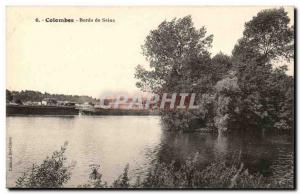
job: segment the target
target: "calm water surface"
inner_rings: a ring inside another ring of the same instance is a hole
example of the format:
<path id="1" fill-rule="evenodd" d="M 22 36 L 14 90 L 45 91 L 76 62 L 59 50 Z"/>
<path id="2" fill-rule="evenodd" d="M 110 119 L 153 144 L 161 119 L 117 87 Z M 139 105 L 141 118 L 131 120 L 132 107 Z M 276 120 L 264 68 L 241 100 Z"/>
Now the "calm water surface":
<path id="1" fill-rule="evenodd" d="M 7 138 L 11 138 L 12 142 L 12 171 L 7 172 L 7 182 L 8 186 L 14 186 L 17 178 L 27 169 L 31 167 L 33 163 L 39 163 L 46 157 L 51 155 L 55 150 L 59 150 L 60 146 L 66 141 L 69 142 L 66 154 L 70 165 L 75 163 L 75 167 L 72 172 L 72 177 L 66 186 L 72 187 L 88 182 L 89 169 L 89 165 L 96 164 L 100 164 L 104 180 L 110 183 L 118 177 L 127 163 L 130 165 L 130 177 L 142 176 L 146 173 L 147 169 L 158 159 L 168 162 L 172 160 L 183 161 L 197 152 L 200 154 L 200 158 L 203 164 L 207 163 L 217 158 L 227 157 L 241 151 L 243 160 L 250 171 L 258 171 L 266 176 L 280 177 L 287 170 L 291 168 L 293 157 L 293 147 L 292 138 L 288 136 L 269 136 L 252 137 L 248 135 L 245 137 L 236 136 L 218 137 L 217 135 L 209 134 L 191 133 L 179 134 L 163 132 L 160 122 L 160 117 L 156 116 L 99 116 L 95 117 L 87 116 L 61 117 L 40 117 L 36 116 L 28 117 L 12 117 L 7 117 Z"/>

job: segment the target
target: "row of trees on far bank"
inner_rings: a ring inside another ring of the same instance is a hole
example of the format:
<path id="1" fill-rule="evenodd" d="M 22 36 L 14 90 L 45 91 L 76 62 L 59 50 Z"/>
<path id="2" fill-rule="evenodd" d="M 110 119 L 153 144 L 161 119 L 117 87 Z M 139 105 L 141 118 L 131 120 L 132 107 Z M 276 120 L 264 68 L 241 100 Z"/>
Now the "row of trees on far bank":
<path id="1" fill-rule="evenodd" d="M 220 53 L 212 57 L 208 50 L 211 46 L 213 39 L 213 35 L 207 35 L 205 28 L 196 29 L 193 24 L 191 16 L 188 16 L 170 21 L 164 21 L 146 37 L 145 43 L 142 47 L 143 53 L 149 62 L 150 68 L 145 69 L 142 65 L 137 66 L 135 76 L 138 80 L 137 85 L 141 90 L 156 93 L 171 93 L 175 92 L 198 93 L 196 103 L 201 107 L 196 110 L 162 110 L 162 120 L 168 129 L 189 131 L 201 127 L 209 127 L 217 129 L 221 132 L 239 130 L 281 130 L 292 131 L 294 119 L 294 77 L 286 74 L 287 68 L 286 63 L 293 62 L 294 50 L 294 27 L 289 24 L 290 20 L 284 8 L 263 10 L 246 23 L 242 38 L 237 42 L 230 56 Z"/>
<path id="2" fill-rule="evenodd" d="M 40 102 L 46 98 L 55 99 L 61 101 L 69 101 L 79 103 L 84 103 L 86 102 L 95 103 L 99 101 L 99 99 L 94 98 L 90 96 L 82 95 L 74 95 L 56 94 L 52 94 L 45 92 L 44 93 L 37 91 L 29 90 L 15 91 L 11 91 L 7 89 L 6 90 L 6 102 L 14 102 L 18 104 L 23 104 L 21 103 L 29 101 L 34 102 Z"/>

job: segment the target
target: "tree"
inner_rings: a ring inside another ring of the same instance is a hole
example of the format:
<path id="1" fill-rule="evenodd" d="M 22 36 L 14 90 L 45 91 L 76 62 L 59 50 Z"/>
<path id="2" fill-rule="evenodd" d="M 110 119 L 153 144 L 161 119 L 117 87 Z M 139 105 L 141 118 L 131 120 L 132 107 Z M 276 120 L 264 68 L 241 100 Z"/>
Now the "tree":
<path id="1" fill-rule="evenodd" d="M 250 21 L 245 24 L 245 28 L 243 36 L 233 50 L 233 67 L 237 73 L 238 83 L 239 87 L 241 90 L 241 99 L 243 99 L 240 109 L 241 109 L 240 120 L 241 125 L 248 124 L 242 128 L 272 129 L 278 121 L 282 110 L 282 105 L 285 100 L 286 88 L 289 79 L 285 72 L 287 70 L 282 64 L 280 68 L 274 68 L 274 64 L 278 58 L 284 58 L 289 60 L 293 57 L 294 31 L 289 25 L 290 20 L 283 8 L 278 9 L 270 9 L 261 11 Z M 292 110 L 292 106 L 288 107 Z"/>
<path id="2" fill-rule="evenodd" d="M 281 130 L 290 131 L 293 129 L 294 123 L 294 79 L 292 76 L 288 76 L 285 74 L 286 68 L 287 67 L 282 67 L 280 68 L 276 68 L 273 73 L 273 80 L 271 80 L 270 85 L 271 91 L 274 98 L 272 98 L 273 110 L 272 115 L 274 119 L 274 127 L 278 130 L 283 131 Z"/>
<path id="3" fill-rule="evenodd" d="M 191 16 L 186 16 L 186 17 L 173 20 L 169 22 L 165 21 L 160 24 L 157 29 L 151 31 L 147 37 L 145 43 L 142 47 L 143 53 L 150 65 L 149 70 L 140 65 L 136 67 L 135 77 L 139 80 L 136 85 L 141 90 L 160 94 L 163 93 L 170 93 L 179 92 L 192 93 L 192 92 L 203 93 L 212 89 L 212 75 L 210 63 L 211 63 L 210 54 L 208 50 L 211 46 L 213 35 L 206 36 L 206 29 L 203 27 L 196 29 L 193 25 Z M 176 112 L 162 111 L 163 120 L 167 123 L 171 123 L 173 127 L 180 126 L 190 126 L 186 123 L 181 123 L 184 122 L 193 120 L 189 117 L 194 115 L 187 112 L 178 111 Z"/>
<path id="4" fill-rule="evenodd" d="M 224 76 L 228 75 L 232 68 L 232 61 L 231 57 L 230 57 L 226 55 L 221 52 L 217 54 L 212 58 L 211 67 L 212 65 L 212 72 L 214 84 L 218 81 L 224 78 Z"/>
<path id="5" fill-rule="evenodd" d="M 11 92 L 12 91 L 10 91 L 6 89 L 6 102 L 11 102 L 13 100 L 13 96 Z"/>
<path id="6" fill-rule="evenodd" d="M 182 85 L 176 84 L 179 82 L 183 84 L 189 79 L 199 78 L 198 76 L 205 70 L 205 66 L 210 62 L 210 55 L 207 50 L 211 45 L 212 39 L 212 35 L 206 36 L 206 29 L 203 27 L 198 30 L 193 25 L 191 16 L 187 16 L 179 19 L 174 19 L 169 22 L 165 21 L 160 24 L 156 30 L 152 30 L 146 38 L 145 44 L 142 47 L 143 53 L 150 65 L 150 70 L 146 70 L 142 65 L 137 66 L 135 76 L 139 81 L 136 86 L 145 91 L 157 92 L 175 89 L 181 89 Z"/>
<path id="7" fill-rule="evenodd" d="M 21 99 L 16 99 L 15 102 L 16 103 L 20 105 L 24 104 L 23 103 Z"/>
<path id="8" fill-rule="evenodd" d="M 235 57 L 239 56 L 245 59 L 258 58 L 266 60 L 264 61 L 269 61 L 272 59 L 276 59 L 279 57 L 283 57 L 288 59 L 293 58 L 294 54 L 294 30 L 293 26 L 289 26 L 290 19 L 287 14 L 283 8 L 278 9 L 267 9 L 260 12 L 250 21 L 245 24 L 245 29 L 243 33 L 243 36 L 233 50 L 233 54 Z"/>
<path id="9" fill-rule="evenodd" d="M 237 123 L 239 118 L 240 108 L 240 89 L 238 85 L 238 80 L 235 74 L 235 72 L 231 71 L 228 75 L 221 80 L 217 82 L 215 86 L 215 90 L 216 90 L 214 102 L 215 112 L 214 122 L 215 126 L 218 130 L 218 133 L 221 134 L 228 131 L 232 130 L 237 127 Z"/>

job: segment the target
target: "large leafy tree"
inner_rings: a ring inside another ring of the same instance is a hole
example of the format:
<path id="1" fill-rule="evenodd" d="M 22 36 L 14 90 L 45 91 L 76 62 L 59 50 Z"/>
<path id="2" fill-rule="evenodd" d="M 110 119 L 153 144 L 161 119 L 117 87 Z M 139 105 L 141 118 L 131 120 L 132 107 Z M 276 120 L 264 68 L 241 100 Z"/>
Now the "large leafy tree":
<path id="1" fill-rule="evenodd" d="M 143 52 L 150 64 L 150 68 L 146 69 L 141 66 L 137 67 L 135 76 L 140 80 L 136 85 L 143 90 L 157 93 L 164 92 L 193 92 L 200 94 L 196 100 L 201 109 L 190 111 L 177 110 L 172 112 L 163 112 L 162 117 L 163 121 L 173 128 L 186 128 L 191 129 L 193 123 L 199 126 L 199 121 L 204 120 L 214 124 L 220 131 L 235 129 L 291 129 L 293 125 L 293 82 L 293 77 L 286 74 L 286 66 L 282 59 L 290 63 L 294 53 L 294 28 L 289 24 L 290 20 L 283 8 L 262 10 L 246 24 L 243 36 L 236 45 L 230 57 L 220 53 L 211 59 L 208 50 L 212 41 L 212 36 L 206 36 L 206 31 L 203 27 L 198 30 L 194 27 L 190 16 L 161 23 L 156 30 L 150 32 L 143 46 Z"/>
<path id="2" fill-rule="evenodd" d="M 289 25 L 290 19 L 287 14 L 287 12 L 282 8 L 277 9 L 267 9 L 260 12 L 250 21 L 245 24 L 245 29 L 243 33 L 243 36 L 235 47 L 232 54 L 236 57 L 240 57 L 241 60 L 246 61 L 253 58 L 257 59 L 264 60 L 264 62 L 269 62 L 273 59 L 277 59 L 283 57 L 288 59 L 293 58 L 294 54 L 294 27 Z"/>
<path id="3" fill-rule="evenodd" d="M 294 33 L 293 26 L 289 25 L 290 20 L 283 8 L 279 9 L 270 9 L 261 11 L 250 21 L 245 24 L 245 28 L 243 36 L 233 50 L 233 55 L 234 67 L 237 73 L 239 87 L 241 91 L 243 102 L 242 102 L 240 119 L 241 123 L 246 123 L 249 128 L 262 128 L 269 129 L 273 128 L 279 119 L 279 115 L 282 115 L 283 108 L 280 106 L 290 106 L 284 111 L 292 111 L 293 107 L 293 103 L 283 103 L 286 99 L 287 92 L 293 91 L 288 89 L 292 78 L 286 75 L 286 69 L 285 64 L 279 64 L 278 59 L 292 59 L 294 50 Z M 276 68 L 274 64 L 282 66 Z M 292 113 L 288 113 L 290 116 Z"/>
<path id="4" fill-rule="evenodd" d="M 199 76 L 206 73 L 207 65 L 210 61 L 210 54 L 207 49 L 211 46 L 212 40 L 212 35 L 206 36 L 206 29 L 203 27 L 199 29 L 194 28 L 191 16 L 187 16 L 179 19 L 174 19 L 169 22 L 165 21 L 160 24 L 157 29 L 151 31 L 149 35 L 146 38 L 145 44 L 142 46 L 143 52 L 150 64 L 150 69 L 147 70 L 140 65 L 136 69 L 135 77 L 139 79 L 137 86 L 143 90 L 153 92 L 159 92 L 177 91 L 182 92 L 182 90 L 186 90 L 188 85 L 194 81 L 199 81 Z"/>
<path id="5" fill-rule="evenodd" d="M 135 77 L 138 79 L 137 86 L 138 87 L 145 91 L 161 94 L 162 93 L 178 93 L 182 92 L 189 93 L 204 93 L 212 89 L 212 70 L 210 65 L 211 61 L 210 54 L 207 49 L 211 47 L 213 35 L 206 36 L 206 30 L 204 26 L 197 30 L 194 26 L 190 15 L 182 18 L 162 22 L 157 29 L 151 31 L 147 37 L 145 43 L 142 47 L 143 53 L 146 57 L 149 63 L 149 68 L 147 69 L 140 65 L 136 69 Z M 162 119 L 169 129 L 191 129 L 191 123 L 199 123 L 199 111 L 190 112 L 185 110 L 177 110 L 173 111 L 162 111 Z"/>

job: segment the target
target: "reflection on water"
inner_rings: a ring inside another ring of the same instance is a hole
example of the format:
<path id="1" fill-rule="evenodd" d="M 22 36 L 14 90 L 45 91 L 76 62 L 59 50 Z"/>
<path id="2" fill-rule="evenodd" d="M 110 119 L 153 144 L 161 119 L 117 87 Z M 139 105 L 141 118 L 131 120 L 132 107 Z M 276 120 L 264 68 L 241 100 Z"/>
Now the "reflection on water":
<path id="1" fill-rule="evenodd" d="M 293 149 L 292 138 L 287 136 L 267 136 L 263 137 L 251 136 L 243 137 L 238 135 L 224 136 L 218 136 L 214 134 L 186 133 L 182 134 L 166 132 L 161 131 L 160 118 L 157 116 L 114 116 L 82 117 L 76 116 L 74 117 L 7 117 L 7 138 L 12 137 L 12 143 L 13 161 L 12 171 L 7 173 L 7 182 L 8 186 L 13 186 L 16 180 L 26 168 L 31 167 L 32 163 L 39 163 L 47 156 L 51 155 L 54 150 L 58 150 L 61 145 L 66 141 L 68 141 L 67 157 L 70 164 L 76 162 L 76 166 L 72 172 L 72 177 L 67 186 L 76 186 L 84 183 L 88 180 L 89 168 L 89 164 L 100 164 L 102 171 L 104 180 L 110 183 L 120 175 L 126 164 L 130 163 L 130 176 L 132 177 L 144 175 L 153 162 L 160 160 L 166 162 L 176 161 L 181 162 L 198 151 L 200 160 L 204 164 L 216 159 L 220 159 L 232 156 L 235 152 L 242 152 L 241 158 L 250 171 L 258 171 L 262 173 L 266 176 L 280 177 L 291 165 L 293 153 Z"/>
<path id="2" fill-rule="evenodd" d="M 226 136 L 221 136 L 222 135 L 218 136 L 218 137 L 215 144 L 215 152 L 219 155 L 221 155 L 222 153 L 222 155 L 227 153 L 228 149 L 228 144 L 227 140 L 228 141 Z"/>
<path id="3" fill-rule="evenodd" d="M 166 162 L 170 162 L 170 159 L 180 163 L 186 160 L 186 158 L 197 152 L 199 153 L 200 161 L 202 161 L 203 165 L 207 164 L 213 160 L 223 160 L 232 158 L 232 156 L 241 154 L 240 158 L 251 173 L 259 172 L 265 176 L 279 177 L 293 170 L 293 138 L 288 135 L 270 135 L 263 137 L 256 134 L 244 136 L 242 135 L 234 134 L 226 136 L 218 136 L 217 134 L 185 133 L 181 134 L 171 133 L 163 133 L 164 138 L 160 147 L 160 152 L 158 152 L 159 159 Z"/>

